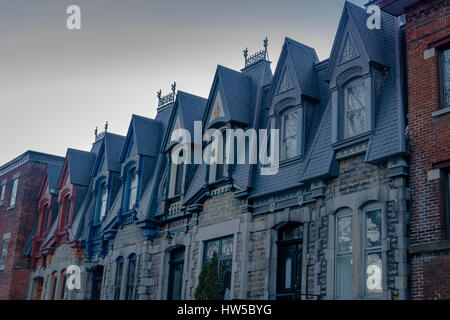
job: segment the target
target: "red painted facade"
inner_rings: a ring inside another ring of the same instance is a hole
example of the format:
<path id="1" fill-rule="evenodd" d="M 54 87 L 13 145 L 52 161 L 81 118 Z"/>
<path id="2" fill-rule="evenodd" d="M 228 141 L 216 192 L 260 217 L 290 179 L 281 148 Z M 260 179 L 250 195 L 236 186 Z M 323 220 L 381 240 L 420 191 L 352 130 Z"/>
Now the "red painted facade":
<path id="1" fill-rule="evenodd" d="M 63 158 L 34 152 L 27 152 L 0 168 L 0 184 L 5 186 L 3 200 L 0 206 L 0 247 L 5 254 L 4 265 L 0 267 L 0 300 L 9 299 L 25 299 L 27 294 L 28 280 L 30 269 L 30 259 L 25 253 L 30 238 L 36 223 L 38 203 L 37 196 L 40 187 L 46 172 L 47 163 L 55 163 L 62 162 Z M 14 205 L 12 195 L 14 188 L 14 180 L 18 179 L 16 195 Z"/>

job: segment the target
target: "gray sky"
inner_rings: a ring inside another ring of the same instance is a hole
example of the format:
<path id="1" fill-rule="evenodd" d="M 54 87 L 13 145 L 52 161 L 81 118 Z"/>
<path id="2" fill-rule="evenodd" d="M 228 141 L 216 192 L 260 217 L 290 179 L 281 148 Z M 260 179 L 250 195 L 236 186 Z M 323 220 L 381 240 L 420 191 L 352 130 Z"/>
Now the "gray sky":
<path id="1" fill-rule="evenodd" d="M 329 56 L 343 6 L 344 0 L 171 0 L 0 0 L 0 166 L 29 149 L 64 156 L 68 147 L 89 150 L 94 139 L 93 131 L 97 125 L 102 130 L 105 120 L 109 120 L 109 131 L 125 136 L 132 113 L 154 118 L 157 104 L 156 91 L 162 88 L 163 94 L 169 93 L 171 82 L 176 81 L 178 89 L 207 98 L 217 64 L 239 70 L 243 67 L 242 50 L 247 46 L 250 54 L 262 49 L 262 40 L 267 35 L 269 39 L 269 56 L 274 71 L 285 36 L 315 47 L 321 61 Z M 66 9 L 71 3 L 81 7 L 81 30 L 70 31 L 66 27 Z M 354 4 L 364 5 L 368 0 L 351 0 Z"/>

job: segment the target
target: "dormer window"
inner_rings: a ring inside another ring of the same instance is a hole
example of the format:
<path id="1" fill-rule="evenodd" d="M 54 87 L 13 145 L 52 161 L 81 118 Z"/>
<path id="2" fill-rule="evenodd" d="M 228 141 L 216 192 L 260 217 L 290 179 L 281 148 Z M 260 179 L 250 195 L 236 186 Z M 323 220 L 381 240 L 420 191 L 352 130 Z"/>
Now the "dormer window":
<path id="1" fill-rule="evenodd" d="M 127 210 L 131 210 L 135 207 L 137 199 L 138 180 L 138 176 L 134 167 L 128 171 L 127 178 L 127 182 L 126 184 L 127 188 L 126 201 L 126 208 Z"/>
<path id="2" fill-rule="evenodd" d="M 293 158 L 300 154 L 299 142 L 298 138 L 299 130 L 299 109 L 290 109 L 282 114 L 281 120 L 281 124 L 282 132 L 281 160 L 285 160 Z"/>
<path id="3" fill-rule="evenodd" d="M 226 155 L 226 151 L 225 132 L 221 132 L 221 134 L 213 137 L 214 140 L 217 139 L 217 142 L 214 141 L 208 146 L 209 150 L 209 155 L 211 158 L 211 163 L 209 167 L 209 184 L 214 183 L 223 180 L 227 175 Z"/>
<path id="4" fill-rule="evenodd" d="M 69 221 L 70 221 L 71 205 L 71 200 L 69 196 L 66 196 L 64 199 L 64 203 L 65 203 L 64 207 L 65 213 L 65 220 L 64 225 L 68 225 Z"/>
<path id="5" fill-rule="evenodd" d="M 106 183 L 102 183 L 101 185 L 100 183 L 98 195 L 99 197 L 98 215 L 98 220 L 101 221 L 104 217 L 106 215 L 107 207 L 108 192 L 107 188 Z"/>
<path id="6" fill-rule="evenodd" d="M 369 123 L 369 113 L 366 96 L 365 83 L 361 77 L 357 79 L 352 81 L 345 87 L 345 138 L 350 138 L 359 135 L 368 131 L 370 126 Z"/>
<path id="7" fill-rule="evenodd" d="M 44 223 L 43 228 L 43 232 L 44 234 L 47 230 L 50 217 L 50 211 L 48 203 L 44 208 L 43 211 L 43 223 Z"/>

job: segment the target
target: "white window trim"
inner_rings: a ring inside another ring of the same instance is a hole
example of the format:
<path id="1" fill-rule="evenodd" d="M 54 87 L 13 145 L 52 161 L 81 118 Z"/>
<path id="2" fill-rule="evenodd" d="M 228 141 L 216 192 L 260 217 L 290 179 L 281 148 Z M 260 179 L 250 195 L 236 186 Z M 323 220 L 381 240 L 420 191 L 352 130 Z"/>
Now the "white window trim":
<path id="1" fill-rule="evenodd" d="M 11 233 L 7 233 L 3 235 L 2 240 L 3 240 L 2 243 L 0 255 L 0 260 L 1 262 L 4 258 L 4 263 L 0 264 L 0 271 L 5 270 L 7 257 L 9 242 L 10 237 L 11 239 Z M 5 248 L 5 244 L 6 242 L 6 246 Z"/>
<path id="2" fill-rule="evenodd" d="M 344 139 L 350 139 L 354 137 L 358 136 L 367 132 L 370 130 L 370 113 L 371 111 L 369 107 L 369 97 L 367 94 L 367 87 L 366 89 L 367 84 L 366 83 L 362 77 L 359 77 L 352 80 L 347 84 L 344 87 Z M 363 108 L 366 109 L 367 115 L 367 122 L 368 130 L 365 131 L 355 135 L 349 135 L 349 127 L 347 114 L 348 112 L 348 89 L 360 85 L 360 84 L 364 84 L 365 99 Z"/>
<path id="3" fill-rule="evenodd" d="M 13 183 L 11 191 L 10 204 L 8 208 L 14 208 L 16 204 L 17 196 L 18 187 L 19 183 L 19 179 L 18 177 L 13 180 Z"/>

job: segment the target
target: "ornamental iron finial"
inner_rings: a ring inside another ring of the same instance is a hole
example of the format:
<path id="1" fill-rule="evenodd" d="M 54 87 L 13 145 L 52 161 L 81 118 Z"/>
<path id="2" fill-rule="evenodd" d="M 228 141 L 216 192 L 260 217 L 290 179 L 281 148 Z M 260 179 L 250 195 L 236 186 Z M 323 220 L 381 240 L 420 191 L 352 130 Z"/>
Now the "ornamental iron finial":
<path id="1" fill-rule="evenodd" d="M 104 128 L 105 128 L 105 132 L 107 132 L 108 126 L 108 121 L 106 121 Z"/>
<path id="2" fill-rule="evenodd" d="M 267 61 L 268 59 L 268 49 L 267 51 L 268 45 L 268 37 L 266 36 L 263 41 L 263 43 L 264 49 L 259 51 L 252 55 L 248 56 L 248 50 L 247 48 L 243 51 L 244 53 L 245 67 L 247 67 L 261 61 Z"/>
<path id="3" fill-rule="evenodd" d="M 158 101 L 158 108 L 164 106 L 165 106 L 173 102 L 174 102 L 175 98 L 176 86 L 176 82 L 174 82 L 171 86 L 171 92 L 168 94 L 164 96 L 162 96 L 162 92 L 160 89 L 157 93 Z"/>
<path id="4" fill-rule="evenodd" d="M 98 133 L 98 127 L 96 127 L 94 131 L 95 139 L 97 139 Z"/>

